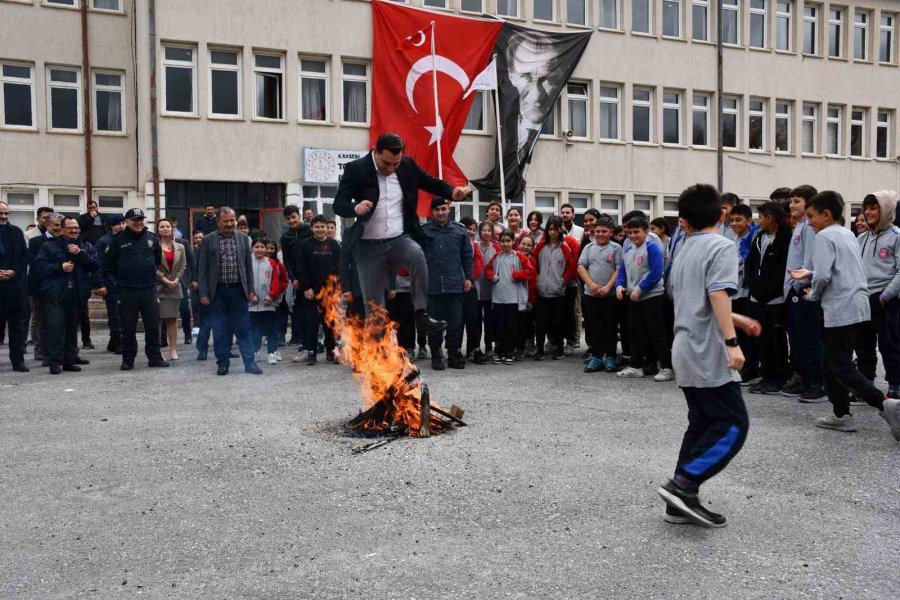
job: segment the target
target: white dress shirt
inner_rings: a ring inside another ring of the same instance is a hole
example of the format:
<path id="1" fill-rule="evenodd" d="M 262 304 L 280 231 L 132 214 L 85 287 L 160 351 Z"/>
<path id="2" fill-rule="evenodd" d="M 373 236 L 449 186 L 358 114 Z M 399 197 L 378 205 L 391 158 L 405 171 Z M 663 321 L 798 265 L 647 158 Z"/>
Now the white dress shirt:
<path id="1" fill-rule="evenodd" d="M 366 223 L 362 239 L 372 240 L 389 239 L 403 234 L 403 194 L 396 171 L 387 176 L 381 174 L 377 167 L 373 153 L 372 158 L 375 165 L 379 188 L 379 198 L 372 216 Z"/>

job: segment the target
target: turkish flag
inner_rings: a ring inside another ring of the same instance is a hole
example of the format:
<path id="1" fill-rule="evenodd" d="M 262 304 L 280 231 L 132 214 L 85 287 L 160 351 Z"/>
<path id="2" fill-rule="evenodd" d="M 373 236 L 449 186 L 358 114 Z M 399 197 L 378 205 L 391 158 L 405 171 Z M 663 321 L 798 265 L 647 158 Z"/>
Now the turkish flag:
<path id="1" fill-rule="evenodd" d="M 414 158 L 423 169 L 435 176 L 439 174 L 437 145 L 441 146 L 443 179 L 454 185 L 465 185 L 468 180 L 452 157 L 474 99 L 474 93 L 464 99 L 464 95 L 478 75 L 490 61 L 496 40 L 503 25 L 502 21 L 459 16 L 408 7 L 384 0 L 373 0 L 374 33 L 372 111 L 369 142 L 373 147 L 378 136 L 385 132 L 397 132 L 404 140 L 406 154 Z M 421 216 L 431 216 L 430 200 L 420 193 L 418 211 Z M 435 110 L 434 75 L 436 70 L 438 115 Z"/>

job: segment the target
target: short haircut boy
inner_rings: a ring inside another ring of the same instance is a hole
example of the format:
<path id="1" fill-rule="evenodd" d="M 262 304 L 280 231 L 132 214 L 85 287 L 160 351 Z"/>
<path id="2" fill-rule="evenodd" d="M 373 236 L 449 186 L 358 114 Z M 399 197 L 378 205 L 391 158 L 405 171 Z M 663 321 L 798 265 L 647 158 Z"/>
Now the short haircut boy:
<path id="1" fill-rule="evenodd" d="M 816 189 L 812 185 L 804 184 L 792 189 L 790 192 L 790 197 L 801 197 L 807 201 L 818 193 Z"/>
<path id="2" fill-rule="evenodd" d="M 685 189 L 679 197 L 678 204 L 679 217 L 683 219 L 694 229 L 702 229 L 713 226 L 719 222 L 721 217 L 722 203 L 720 195 L 714 186 L 707 184 L 696 184 Z"/>
<path id="3" fill-rule="evenodd" d="M 636 229 L 649 230 L 649 224 L 645 218 L 639 217 L 634 217 L 627 221 L 625 225 L 626 229 Z"/>
<path id="4" fill-rule="evenodd" d="M 316 225 L 314 224 L 321 223 L 327 225 L 328 221 L 328 219 L 323 215 L 317 215 L 315 216 L 314 216 L 310 223 L 311 226 Z"/>
<path id="5" fill-rule="evenodd" d="M 498 239 L 499 240 L 505 237 L 510 239 L 511 241 L 515 241 L 515 234 L 509 229 L 505 229 L 499 234 Z"/>
<path id="6" fill-rule="evenodd" d="M 671 227 L 666 219 L 662 217 L 658 217 L 649 222 L 651 226 L 655 226 L 663 230 L 665 235 L 671 235 Z"/>
<path id="7" fill-rule="evenodd" d="M 785 187 L 780 187 L 773 190 L 770 194 L 769 199 L 773 201 L 785 201 L 789 200 L 792 196 L 792 189 Z"/>
<path id="8" fill-rule="evenodd" d="M 477 222 L 472 217 L 467 215 L 460 218 L 459 223 L 467 228 L 471 226 L 477 225 Z"/>
<path id="9" fill-rule="evenodd" d="M 615 232 L 616 226 L 613 219 L 609 215 L 601 214 L 598 218 L 594 228 L 604 227 L 609 229 Z"/>
<path id="10" fill-rule="evenodd" d="M 774 219 L 776 223 L 781 224 L 785 218 L 785 211 L 783 206 L 780 202 L 770 201 L 761 205 L 758 209 L 758 213 L 761 215 L 766 215 Z"/>
<path id="11" fill-rule="evenodd" d="M 738 195 L 730 192 L 726 192 L 721 194 L 721 204 L 726 205 L 735 206 L 740 205 L 744 202 Z"/>
<path id="12" fill-rule="evenodd" d="M 295 213 L 299 213 L 299 207 L 295 205 L 289 204 L 284 207 L 283 212 L 283 217 L 286 218 Z"/>
<path id="13" fill-rule="evenodd" d="M 844 220 L 843 216 L 844 202 L 842 197 L 839 193 L 832 191 L 823 191 L 813 196 L 807 200 L 807 207 L 811 207 L 820 213 L 824 213 L 826 209 L 831 212 L 833 219 L 837 222 L 843 224 Z"/>
<path id="14" fill-rule="evenodd" d="M 748 205 L 742 204 L 734 206 L 731 210 L 730 215 L 735 216 L 740 216 L 744 217 L 749 220 L 752 220 L 753 215 L 752 210 Z"/>

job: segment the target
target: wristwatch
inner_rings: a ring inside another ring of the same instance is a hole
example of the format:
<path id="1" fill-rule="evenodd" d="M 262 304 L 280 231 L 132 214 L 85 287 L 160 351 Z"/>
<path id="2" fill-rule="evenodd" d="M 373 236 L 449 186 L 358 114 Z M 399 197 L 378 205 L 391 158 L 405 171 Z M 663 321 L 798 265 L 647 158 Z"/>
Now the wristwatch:
<path id="1" fill-rule="evenodd" d="M 731 347 L 738 347 L 739 345 L 739 340 L 736 336 L 732 338 L 728 339 L 725 340 L 725 345 Z"/>

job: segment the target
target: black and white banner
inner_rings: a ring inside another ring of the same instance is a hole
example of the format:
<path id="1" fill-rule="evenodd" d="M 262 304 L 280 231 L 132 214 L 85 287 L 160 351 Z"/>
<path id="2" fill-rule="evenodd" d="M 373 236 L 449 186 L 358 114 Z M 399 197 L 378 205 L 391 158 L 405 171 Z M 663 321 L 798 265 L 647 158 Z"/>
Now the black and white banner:
<path id="1" fill-rule="evenodd" d="M 575 33 L 555 33 L 540 31 L 505 23 L 496 42 L 498 90 L 502 134 L 501 140 L 507 199 L 521 198 L 526 185 L 524 174 L 541 130 L 578 63 L 591 37 L 591 32 Z M 473 181 L 484 199 L 499 199 L 501 192 L 499 169 L 496 165 L 491 172 L 481 179 Z"/>

